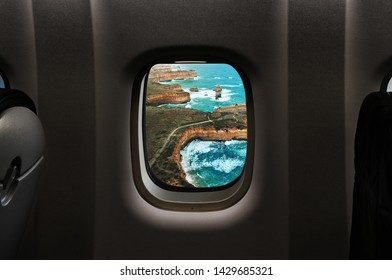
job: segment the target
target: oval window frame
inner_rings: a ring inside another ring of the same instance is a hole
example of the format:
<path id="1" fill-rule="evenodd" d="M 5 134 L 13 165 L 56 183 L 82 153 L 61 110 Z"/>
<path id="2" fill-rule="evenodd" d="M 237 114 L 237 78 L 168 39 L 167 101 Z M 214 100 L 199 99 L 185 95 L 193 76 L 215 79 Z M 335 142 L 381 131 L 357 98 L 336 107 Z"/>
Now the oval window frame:
<path id="1" fill-rule="evenodd" d="M 213 60 L 187 59 L 175 60 L 161 59 L 146 64 L 136 77 L 132 91 L 131 102 L 131 158 L 134 183 L 140 195 L 149 203 L 156 207 L 167 210 L 188 211 L 211 211 L 224 209 L 236 204 L 247 193 L 252 179 L 254 152 L 254 136 L 255 132 L 253 100 L 253 96 L 249 79 L 239 66 L 227 61 L 221 59 Z M 185 63 L 222 63 L 227 64 L 234 68 L 242 79 L 246 97 L 248 139 L 247 140 L 247 154 L 244 167 L 241 175 L 231 183 L 222 187 L 190 189 L 182 188 L 169 189 L 162 186 L 149 173 L 148 163 L 146 163 L 144 129 L 144 114 L 147 79 L 150 69 L 157 64 L 183 64 Z"/>

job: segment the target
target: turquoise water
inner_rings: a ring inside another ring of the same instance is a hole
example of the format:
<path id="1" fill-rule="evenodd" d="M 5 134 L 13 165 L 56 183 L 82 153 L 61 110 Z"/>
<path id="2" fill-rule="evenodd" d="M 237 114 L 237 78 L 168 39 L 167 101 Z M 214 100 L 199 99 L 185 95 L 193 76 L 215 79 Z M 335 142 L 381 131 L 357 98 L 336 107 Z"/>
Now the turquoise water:
<path id="1" fill-rule="evenodd" d="M 187 144 L 181 151 L 181 161 L 182 167 L 186 174 L 187 181 L 196 187 L 204 188 L 224 186 L 232 182 L 241 175 L 246 159 L 247 142 L 235 140 L 227 141 L 208 141 L 194 140 Z M 206 112 L 211 112 L 218 108 L 238 104 L 246 104 L 245 91 L 242 80 L 237 72 L 232 66 L 225 64 L 180 64 L 181 70 L 195 70 L 199 76 L 194 80 L 189 80 L 166 82 L 162 84 L 180 84 L 184 90 L 190 93 L 191 101 L 185 104 L 170 104 L 160 105 L 163 107 L 171 107 L 190 108 Z M 218 84 L 222 89 L 222 97 L 216 100 L 214 89 Z M 191 92 L 188 90 L 193 87 L 197 87 L 200 92 Z M 173 65 L 172 69 L 177 69 L 177 65 Z"/>
<path id="2" fill-rule="evenodd" d="M 199 76 L 194 80 L 189 80 L 166 82 L 162 84 L 180 84 L 185 91 L 190 92 L 191 100 L 191 101 L 185 104 L 172 104 L 160 105 L 163 107 L 171 107 L 190 108 L 207 112 L 211 112 L 216 108 L 238 104 L 246 104 L 245 92 L 242 80 L 237 71 L 232 66 L 225 64 L 180 64 L 181 70 L 195 70 Z M 215 98 L 215 93 L 213 90 L 218 84 L 222 89 L 222 97 L 217 100 Z M 197 87 L 200 92 L 191 92 L 188 90 L 193 87 Z"/>
<path id="3" fill-rule="evenodd" d="M 3 78 L 0 76 L 0 88 L 5 88 L 5 86 Z"/>
<path id="4" fill-rule="evenodd" d="M 194 140 L 184 147 L 181 151 L 182 167 L 186 174 L 187 181 L 197 187 L 217 187 L 225 185 L 233 181 L 241 175 L 246 157 L 246 141 L 230 140 L 232 141 L 208 141 Z"/>

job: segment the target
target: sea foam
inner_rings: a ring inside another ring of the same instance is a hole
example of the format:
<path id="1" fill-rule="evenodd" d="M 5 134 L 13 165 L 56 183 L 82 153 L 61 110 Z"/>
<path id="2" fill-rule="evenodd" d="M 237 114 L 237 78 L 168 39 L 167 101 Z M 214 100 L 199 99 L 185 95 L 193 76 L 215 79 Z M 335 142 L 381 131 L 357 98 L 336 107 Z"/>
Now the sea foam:
<path id="1" fill-rule="evenodd" d="M 233 181 L 239 176 L 245 163 L 246 155 L 246 141 L 233 140 L 227 141 L 209 141 L 193 140 L 180 151 L 181 157 L 181 164 L 183 169 L 186 174 L 186 180 L 190 183 L 197 187 L 213 187 L 225 185 Z"/>

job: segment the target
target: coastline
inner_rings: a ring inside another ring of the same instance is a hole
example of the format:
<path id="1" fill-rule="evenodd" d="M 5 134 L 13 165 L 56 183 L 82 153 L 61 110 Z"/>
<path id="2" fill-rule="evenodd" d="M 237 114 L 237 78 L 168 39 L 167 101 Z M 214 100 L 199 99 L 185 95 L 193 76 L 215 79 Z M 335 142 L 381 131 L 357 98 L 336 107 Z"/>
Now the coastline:
<path id="1" fill-rule="evenodd" d="M 247 116 L 245 104 L 236 104 L 215 108 L 211 111 L 206 111 L 185 107 L 171 107 L 159 106 L 166 104 L 185 104 L 192 101 L 190 93 L 184 90 L 181 84 L 161 84 L 160 81 L 189 79 L 193 80 L 198 76 L 195 70 L 179 71 L 173 71 L 168 65 L 161 65 L 149 73 L 147 84 L 147 93 L 145 106 L 146 147 L 148 164 L 153 175 L 159 180 L 173 187 L 186 188 L 193 188 L 197 187 L 185 179 L 187 175 L 183 168 L 181 161 L 181 150 L 190 142 L 197 139 L 204 141 L 216 141 L 247 140 Z M 206 97 L 206 101 L 198 96 L 197 102 L 209 102 L 211 107 L 211 96 L 204 93 L 199 93 Z M 222 98 L 230 98 L 230 95 L 221 96 L 214 94 L 213 102 L 222 102 Z M 188 91 L 199 92 L 199 87 L 190 87 Z M 241 102 L 240 98 L 237 102 Z"/>
<path id="2" fill-rule="evenodd" d="M 181 156 L 180 151 L 189 143 L 194 140 L 211 141 L 219 141 L 242 140 L 247 140 L 247 129 L 228 128 L 228 129 L 215 130 L 214 128 L 205 129 L 201 128 L 197 128 L 193 129 L 189 129 L 183 132 L 177 141 L 177 142 L 171 155 L 168 159 L 176 163 L 179 171 L 179 175 L 182 180 L 186 181 L 186 173 L 183 169 L 181 162 Z"/>

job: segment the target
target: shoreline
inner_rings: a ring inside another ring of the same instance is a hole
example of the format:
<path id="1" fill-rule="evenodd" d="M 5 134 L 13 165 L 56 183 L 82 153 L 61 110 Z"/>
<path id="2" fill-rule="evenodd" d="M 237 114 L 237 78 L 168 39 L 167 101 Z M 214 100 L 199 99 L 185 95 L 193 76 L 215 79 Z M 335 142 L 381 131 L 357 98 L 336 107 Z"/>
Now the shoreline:
<path id="1" fill-rule="evenodd" d="M 216 130 L 215 128 L 195 128 L 184 131 L 178 139 L 171 155 L 168 160 L 172 161 L 177 165 L 179 172 L 179 177 L 183 180 L 189 184 L 192 184 L 186 180 L 186 173 L 182 168 L 180 151 L 189 143 L 194 140 L 209 141 L 220 141 L 243 140 L 247 140 L 247 129 L 242 129 L 232 128 Z"/>

